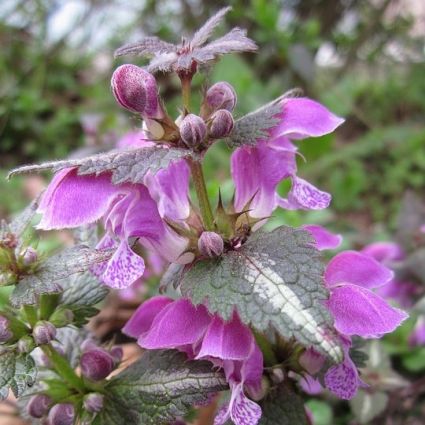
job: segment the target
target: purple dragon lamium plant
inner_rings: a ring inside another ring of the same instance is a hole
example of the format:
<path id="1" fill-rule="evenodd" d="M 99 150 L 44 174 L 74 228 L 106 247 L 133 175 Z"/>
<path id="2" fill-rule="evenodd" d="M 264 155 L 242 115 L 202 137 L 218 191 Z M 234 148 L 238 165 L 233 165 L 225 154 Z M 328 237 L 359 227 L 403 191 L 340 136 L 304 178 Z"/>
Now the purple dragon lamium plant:
<path id="1" fill-rule="evenodd" d="M 226 54 L 256 51 L 257 45 L 238 27 L 212 42 L 208 40 L 230 8 L 222 9 L 191 37 L 176 45 L 151 37 L 119 49 L 116 56 L 135 55 L 151 58 L 147 67 L 124 63 L 113 72 L 111 89 L 119 105 L 142 119 L 140 128 L 117 141 L 115 150 L 91 156 L 21 167 L 10 174 L 53 169 L 55 176 L 43 194 L 16 220 L 1 227 L 0 242 L 2 281 L 14 287 L 7 310 L 0 312 L 0 371 L 13 364 L 1 381 L 0 396 L 5 397 L 10 387 L 17 397 L 29 400 L 27 410 L 32 417 L 45 419 L 54 424 L 180 424 L 194 408 L 218 402 L 214 425 L 309 424 L 300 393 L 314 381 L 344 400 L 354 398 L 358 388 L 366 386 L 351 355 L 352 338 L 377 339 L 397 328 L 408 315 L 392 306 L 374 290 L 392 282 L 393 272 L 366 252 L 341 251 L 325 266 L 321 251 L 339 248 L 342 237 L 311 223 L 298 228 L 280 226 L 269 232 L 263 226 L 277 208 L 292 210 L 318 210 L 328 208 L 332 197 L 297 174 L 297 140 L 322 136 L 334 131 L 344 121 L 315 101 L 301 96 L 298 89 L 291 91 L 255 111 L 237 119 L 237 94 L 229 82 L 215 82 L 205 89 L 198 110 L 191 108 L 192 77 Z M 163 292 L 144 301 L 121 331 L 145 350 L 141 358 L 131 365 L 122 362 L 122 351 L 89 339 L 83 327 L 110 288 L 126 292 L 164 270 L 159 289 Z M 203 166 L 208 149 L 221 139 L 233 150 L 230 161 L 234 190 L 233 200 L 226 205 L 219 192 L 213 200 L 207 192 Z M 36 211 L 41 214 L 38 230 L 75 229 L 76 245 L 46 259 L 30 247 L 23 246 L 23 233 Z M 175 72 L 181 81 L 182 101 L 180 116 L 170 116 L 161 97 L 156 72 Z M 19 341 L 28 341 L 44 355 L 38 366 L 30 353 L 18 351 Z M 291 185 L 286 197 L 279 195 L 276 187 L 286 179 Z M 39 385 L 32 389 L 37 367 L 44 371 L 39 376 Z"/>

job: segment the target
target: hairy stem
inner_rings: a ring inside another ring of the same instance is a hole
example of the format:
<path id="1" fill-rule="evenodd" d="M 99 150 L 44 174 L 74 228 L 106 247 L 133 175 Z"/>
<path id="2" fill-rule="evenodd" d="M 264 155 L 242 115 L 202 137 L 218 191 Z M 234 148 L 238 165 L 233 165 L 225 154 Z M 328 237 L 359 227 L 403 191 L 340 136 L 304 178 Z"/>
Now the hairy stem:
<path id="1" fill-rule="evenodd" d="M 85 393 L 86 389 L 84 384 L 81 378 L 76 374 L 74 370 L 71 366 L 68 361 L 57 352 L 52 345 L 46 344 L 41 347 L 44 353 L 49 359 L 58 375 L 59 375 L 73 388 L 77 391 L 81 393 Z"/>
<path id="2" fill-rule="evenodd" d="M 197 196 L 201 214 L 203 222 L 205 229 L 210 231 L 214 229 L 214 218 L 212 210 L 208 196 L 201 162 L 191 159 L 188 160 L 190 167 L 191 171 L 192 179 L 195 189 Z"/>

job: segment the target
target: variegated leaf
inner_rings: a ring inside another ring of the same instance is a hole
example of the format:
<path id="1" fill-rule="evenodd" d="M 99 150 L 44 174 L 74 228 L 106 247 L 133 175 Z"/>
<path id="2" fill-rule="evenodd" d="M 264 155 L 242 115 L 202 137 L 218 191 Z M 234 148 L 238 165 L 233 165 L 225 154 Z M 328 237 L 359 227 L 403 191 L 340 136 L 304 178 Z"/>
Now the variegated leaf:
<path id="1" fill-rule="evenodd" d="M 9 174 L 9 178 L 16 174 L 31 172 L 37 172 L 45 170 L 52 170 L 56 172 L 65 168 L 77 167 L 79 175 L 98 175 L 105 172 L 110 172 L 112 175 L 112 183 L 119 184 L 128 182 L 133 183 L 141 183 L 146 174 L 150 171 L 154 174 L 161 169 L 167 167 L 172 161 L 180 159 L 190 155 L 190 151 L 184 149 L 172 148 L 167 148 L 156 146 L 154 147 L 131 149 L 123 151 L 115 151 L 96 155 L 80 159 L 74 159 L 50 162 L 39 165 L 33 165 L 23 166 L 12 170 Z"/>
<path id="2" fill-rule="evenodd" d="M 303 345 L 312 347 L 338 362 L 342 360 L 342 353 L 331 317 L 324 305 L 324 300 L 328 299 L 328 292 L 324 285 L 323 278 L 324 270 L 319 251 L 315 248 L 310 234 L 306 231 L 282 226 L 269 233 L 257 232 L 238 250 L 228 252 L 216 259 L 199 261 L 183 276 L 180 287 L 183 295 L 190 297 L 195 304 L 205 303 L 211 313 L 217 313 L 226 320 L 230 319 L 236 307 L 243 322 L 252 326 L 261 331 L 266 331 L 271 326 L 286 338 L 294 338 Z"/>

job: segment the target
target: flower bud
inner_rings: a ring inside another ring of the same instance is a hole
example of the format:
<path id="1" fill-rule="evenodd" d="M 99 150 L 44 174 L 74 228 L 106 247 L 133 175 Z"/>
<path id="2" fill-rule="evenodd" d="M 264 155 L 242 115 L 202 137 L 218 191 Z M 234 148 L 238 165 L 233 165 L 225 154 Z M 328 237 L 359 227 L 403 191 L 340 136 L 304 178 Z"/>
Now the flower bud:
<path id="1" fill-rule="evenodd" d="M 59 327 L 64 327 L 72 323 L 74 319 L 74 313 L 69 309 L 60 307 L 55 311 L 53 313 L 49 319 L 50 322 L 55 326 L 61 328 Z"/>
<path id="2" fill-rule="evenodd" d="M 109 353 L 104 350 L 100 348 L 96 348 L 85 352 L 81 355 L 80 362 L 81 370 L 83 375 L 89 379 L 95 381 L 99 381 L 105 379 L 114 369 L 114 359 Z"/>
<path id="3" fill-rule="evenodd" d="M 33 338 L 31 336 L 27 335 L 22 337 L 21 337 L 18 342 L 17 346 L 20 353 L 29 353 L 33 351 L 35 349 L 36 345 Z"/>
<path id="4" fill-rule="evenodd" d="M 165 115 L 159 101 L 157 84 L 154 76 L 142 68 L 135 65 L 126 64 L 117 68 L 113 74 L 111 81 L 113 93 L 118 103 L 123 107 L 131 111 L 140 113 L 144 116 L 151 118 L 161 118 Z"/>
<path id="5" fill-rule="evenodd" d="M 234 124 L 234 120 L 232 114 L 228 111 L 224 109 L 220 109 L 213 114 L 211 118 L 211 122 L 209 130 L 209 136 L 214 139 L 218 139 L 229 136 L 233 128 Z"/>
<path id="6" fill-rule="evenodd" d="M 36 262 L 38 258 L 37 252 L 31 247 L 27 247 L 21 254 L 22 260 L 24 265 L 27 266 L 28 266 Z"/>
<path id="7" fill-rule="evenodd" d="M 63 404 L 58 404 L 53 407 L 50 411 L 48 415 L 49 425 L 74 425 L 75 411 L 73 405 L 66 403 L 61 403 Z"/>
<path id="8" fill-rule="evenodd" d="M 10 325 L 9 321 L 6 317 L 2 316 L 0 316 L 0 344 L 9 341 L 13 336 L 13 334 L 9 326 Z"/>
<path id="9" fill-rule="evenodd" d="M 41 345 L 50 343 L 56 336 L 57 331 L 54 325 L 49 322 L 45 321 L 39 321 L 35 326 L 33 330 L 33 334 L 34 340 L 37 345 Z"/>
<path id="10" fill-rule="evenodd" d="M 90 393 L 84 397 L 84 401 L 83 402 L 85 410 L 91 413 L 96 413 L 100 412 L 103 408 L 104 404 L 104 397 L 102 394 L 96 393 Z"/>
<path id="11" fill-rule="evenodd" d="M 224 245 L 223 240 L 220 235 L 214 232 L 203 232 L 200 237 L 198 241 L 198 248 L 201 254 L 208 257 L 214 257 L 219 256 L 223 253 Z"/>
<path id="12" fill-rule="evenodd" d="M 180 125 L 180 134 L 183 141 L 187 146 L 192 148 L 200 146 L 205 139 L 207 134 L 207 128 L 205 123 L 202 118 L 196 115 L 192 114 L 188 114 L 182 121 Z"/>
<path id="13" fill-rule="evenodd" d="M 38 394 L 31 397 L 26 407 L 28 415 L 34 418 L 41 418 L 47 414 L 49 410 L 49 408 L 53 401 L 50 397 L 44 394 Z"/>
<path id="14" fill-rule="evenodd" d="M 209 88 L 206 94 L 206 103 L 211 110 L 214 111 L 221 109 L 227 110 L 231 112 L 236 107 L 237 97 L 235 91 L 229 83 L 225 82 L 218 82 Z"/>

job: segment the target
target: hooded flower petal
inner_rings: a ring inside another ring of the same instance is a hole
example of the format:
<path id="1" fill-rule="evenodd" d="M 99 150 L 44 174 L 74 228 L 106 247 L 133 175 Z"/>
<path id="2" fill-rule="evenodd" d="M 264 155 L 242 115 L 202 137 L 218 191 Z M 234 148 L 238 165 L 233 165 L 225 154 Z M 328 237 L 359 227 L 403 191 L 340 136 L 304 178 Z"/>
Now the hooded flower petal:
<path id="1" fill-rule="evenodd" d="M 388 262 L 402 260 L 404 257 L 404 253 L 402 248 L 399 244 L 392 242 L 375 242 L 364 247 L 361 251 L 364 254 L 372 257 L 379 262 L 386 263 Z"/>
<path id="2" fill-rule="evenodd" d="M 144 333 L 148 331 L 151 326 L 154 319 L 158 313 L 168 305 L 175 300 L 165 296 L 156 296 L 146 301 L 138 308 L 130 319 L 123 328 L 123 332 L 130 337 L 137 338 Z"/>
<path id="3" fill-rule="evenodd" d="M 279 117 L 281 121 L 272 131 L 271 138 L 282 136 L 286 136 L 292 139 L 301 139 L 309 137 L 318 137 L 332 132 L 345 121 L 331 112 L 319 103 L 307 98 L 289 98 L 282 101 L 282 111 Z"/>
<path id="4" fill-rule="evenodd" d="M 328 207 L 331 201 L 331 195 L 318 189 L 307 181 L 296 176 L 292 176 L 292 187 L 288 194 L 287 199 L 281 198 L 278 200 L 278 204 L 283 208 L 291 210 L 299 209 L 306 210 L 315 210 L 324 209 Z"/>
<path id="5" fill-rule="evenodd" d="M 211 317 L 203 305 L 195 306 L 187 299 L 180 299 L 170 304 L 160 311 L 153 321 L 150 329 L 144 334 L 140 336 L 138 342 L 141 347 L 146 349 L 183 348 L 188 345 L 196 344 L 203 336 L 207 328 L 211 321 Z"/>
<path id="6" fill-rule="evenodd" d="M 341 338 L 344 351 L 344 361 L 341 363 L 331 367 L 327 372 L 324 379 L 326 387 L 341 399 L 350 400 L 355 396 L 359 387 L 368 387 L 360 378 L 357 368 L 351 359 L 349 354 L 349 350 L 351 346 L 351 341 L 346 338 Z"/>
<path id="7" fill-rule="evenodd" d="M 361 286 L 365 288 L 375 288 L 384 285 L 390 281 L 393 276 L 393 272 L 372 258 L 359 252 L 351 251 L 344 251 L 333 258 L 329 263 L 325 272 L 325 280 L 328 287 L 332 287 L 345 282 Z"/>
<path id="8" fill-rule="evenodd" d="M 77 170 L 72 168 L 60 171 L 56 174 L 43 195 L 38 211 L 43 214 L 42 219 L 37 228 L 45 230 L 77 227 L 86 224 L 92 223 L 100 219 L 107 211 L 113 199 L 120 193 L 126 193 L 126 187 L 113 186 L 110 180 L 111 178 L 109 173 L 102 174 L 98 176 L 81 176 L 77 175 Z"/>
<path id="9" fill-rule="evenodd" d="M 335 249 L 339 247 L 342 241 L 342 236 L 333 234 L 323 227 L 318 225 L 303 225 L 302 228 L 310 232 L 315 240 L 317 249 L 320 250 L 331 249 Z"/>
<path id="10" fill-rule="evenodd" d="M 395 329 L 409 316 L 401 310 L 392 307 L 383 299 L 368 289 L 354 284 L 344 284 L 332 288 L 330 297 L 327 302 L 327 306 L 334 317 L 335 321 L 335 328 L 341 333 L 345 335 L 357 335 L 366 338 L 378 338 L 387 333 L 391 332 Z"/>
<path id="11" fill-rule="evenodd" d="M 272 145 L 262 142 L 254 147 L 244 147 L 236 149 L 231 158 L 231 169 L 233 180 L 235 184 L 235 207 L 236 211 L 242 211 L 247 205 L 250 210 L 250 215 L 260 218 L 269 216 L 277 206 L 276 197 L 276 188 L 280 181 L 296 173 L 296 166 L 295 155 L 296 149 L 288 139 L 280 138 L 280 140 L 275 140 Z"/>
<path id="12" fill-rule="evenodd" d="M 165 217 L 174 221 L 178 221 L 187 219 L 190 213 L 189 186 L 190 170 L 185 160 L 173 162 L 168 168 L 161 170 L 154 175 L 150 173 L 146 176 L 144 181 L 149 190 L 151 196 L 157 203 L 160 216 Z"/>
<path id="13" fill-rule="evenodd" d="M 140 256 L 133 252 L 127 240 L 123 239 L 114 254 L 107 264 L 104 272 L 102 276 L 102 280 L 106 285 L 116 289 L 120 289 L 127 288 L 143 275 L 145 268 L 144 260 Z"/>
<path id="14" fill-rule="evenodd" d="M 243 360 L 247 359 L 250 353 L 253 340 L 253 336 L 249 328 L 242 324 L 238 315 L 234 313 L 232 320 L 226 323 L 220 317 L 215 316 L 208 328 L 203 340 L 202 345 L 197 358 L 213 357 L 225 360 Z"/>
<path id="15" fill-rule="evenodd" d="M 222 407 L 218 413 L 214 421 L 214 425 L 224 425 L 230 418 L 235 425 L 257 425 L 262 415 L 261 407 L 256 403 L 246 397 L 243 391 L 243 385 L 241 384 L 231 385 L 231 390 L 232 392 L 230 402 Z"/>

